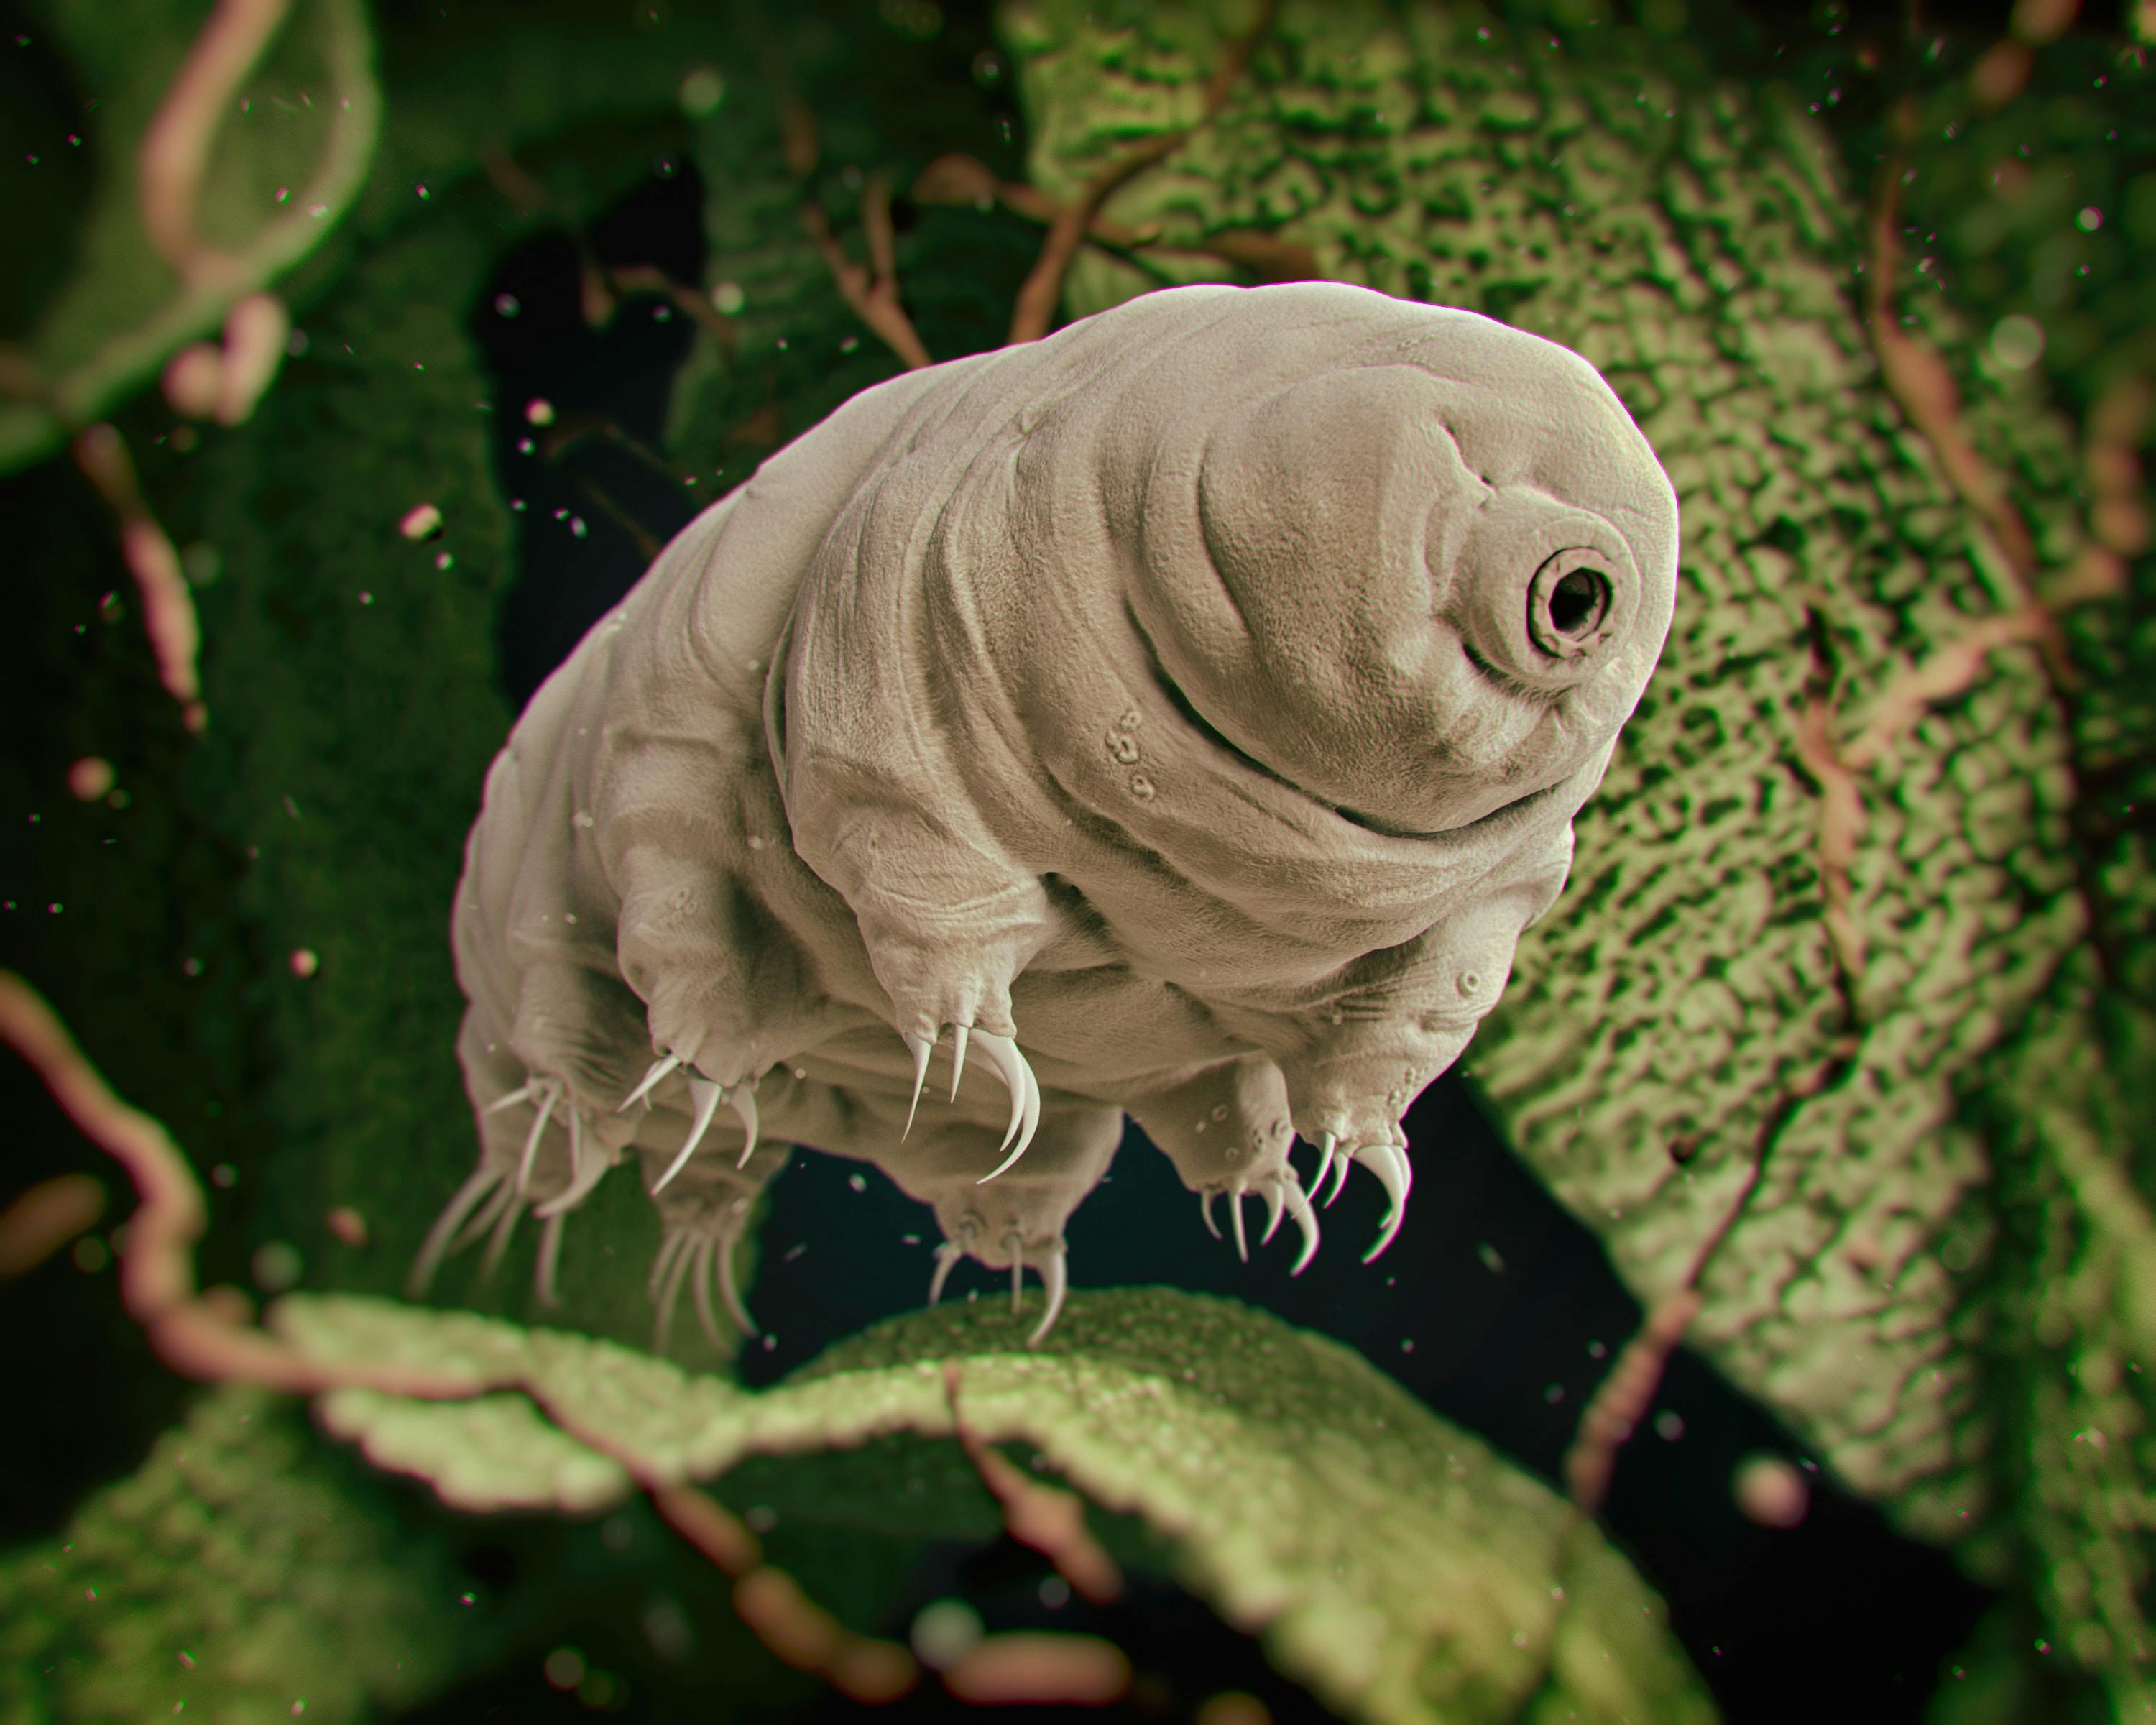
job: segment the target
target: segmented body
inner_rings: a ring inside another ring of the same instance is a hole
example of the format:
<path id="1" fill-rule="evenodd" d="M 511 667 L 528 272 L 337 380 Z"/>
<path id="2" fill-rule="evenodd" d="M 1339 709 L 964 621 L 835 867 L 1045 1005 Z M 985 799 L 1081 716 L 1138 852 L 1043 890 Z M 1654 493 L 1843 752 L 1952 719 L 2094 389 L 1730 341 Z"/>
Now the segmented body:
<path id="1" fill-rule="evenodd" d="M 1239 1247 L 1246 1192 L 1298 1222 L 1306 1264 L 1319 1228 L 1287 1153 L 1299 1134 L 1331 1165 L 1371 1168 L 1393 1200 L 1378 1251 L 1399 1228 L 1410 1177 L 1401 1117 L 1498 999 L 1519 932 L 1562 889 L 1572 829 L 1661 649 L 1674 602 L 1677 504 L 1648 444 L 1592 367 L 1563 349 L 1481 318 L 1332 284 L 1158 292 L 1029 344 L 907 374 L 858 396 L 691 525 L 536 695 L 490 772 L 453 918 L 459 976 L 470 1004 L 459 1045 L 483 1151 L 414 1271 L 422 1283 L 445 1250 L 533 1207 L 548 1223 L 542 1292 L 566 1216 L 610 1167 L 634 1158 L 668 1226 L 654 1286 L 665 1311 L 687 1276 L 707 1317 L 711 1281 L 738 1315 L 726 1255 L 791 1145 L 873 1162 L 937 1214 L 937 1288 L 958 1255 L 1014 1272 L 1031 1263 L 1060 1302 L 1065 1221 L 1106 1170 L 1127 1111 L 1198 1194 L 1229 1194 Z"/>

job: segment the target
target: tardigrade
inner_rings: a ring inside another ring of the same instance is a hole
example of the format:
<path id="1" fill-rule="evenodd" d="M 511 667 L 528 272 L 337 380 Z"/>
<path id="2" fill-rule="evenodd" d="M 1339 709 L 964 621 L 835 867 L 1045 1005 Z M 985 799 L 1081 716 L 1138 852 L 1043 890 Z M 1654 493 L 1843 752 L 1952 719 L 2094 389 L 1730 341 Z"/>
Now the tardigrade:
<path id="1" fill-rule="evenodd" d="M 685 1281 L 709 1330 L 715 1292 L 747 1331 L 729 1257 L 758 1193 L 796 1145 L 874 1163 L 935 1213 L 942 1233 L 931 1298 L 957 1257 L 1043 1276 L 1050 1326 L 1065 1290 L 1064 1225 L 1111 1163 L 1127 1111 L 1204 1204 L 1226 1194 L 1239 1249 L 1246 1193 L 1300 1224 L 1299 1271 L 1318 1245 L 1312 1199 L 1332 1168 L 1371 1169 L 1391 1201 L 1373 1257 L 1399 1229 L 1412 1177 L 1401 1118 L 1499 999 L 1521 931 L 1551 906 L 1568 875 L 1575 814 L 1599 783 L 1671 625 L 1678 547 L 1677 501 L 1647 441 L 1594 367 L 1567 349 L 1483 317 L 1332 284 L 1162 290 L 1019 346 L 898 377 L 853 399 L 691 524 L 538 692 L 490 769 L 453 914 L 456 969 L 469 1004 L 458 1048 L 483 1147 L 414 1266 L 418 1288 L 453 1246 L 486 1235 L 496 1257 L 526 1207 L 544 1220 L 538 1289 L 551 1301 L 563 1223 L 610 1168 L 633 1159 L 665 1227 L 651 1283 L 665 1321 Z M 1322 1155 L 1307 1194 L 1287 1156 L 1298 1136 Z"/>

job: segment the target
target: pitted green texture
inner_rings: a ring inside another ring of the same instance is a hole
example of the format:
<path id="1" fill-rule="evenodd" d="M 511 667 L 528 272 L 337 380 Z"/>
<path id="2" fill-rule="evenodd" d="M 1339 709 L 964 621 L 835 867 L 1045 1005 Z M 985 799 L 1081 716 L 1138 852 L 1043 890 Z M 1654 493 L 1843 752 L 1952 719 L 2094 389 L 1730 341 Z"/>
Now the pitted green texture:
<path id="1" fill-rule="evenodd" d="M 100 160 L 95 183 L 81 214 L 74 266 L 28 332 L 1 331 L 42 379 L 41 398 L 0 399 L 0 472 L 14 472 L 49 453 L 71 428 L 100 417 L 146 382 L 182 343 L 214 334 L 228 308 L 243 295 L 266 286 L 322 244 L 360 189 L 376 144 L 380 103 L 371 28 L 359 0 L 303 0 L 277 28 L 262 59 L 239 83 L 234 112 L 219 105 L 194 213 L 200 242 L 229 258 L 232 266 L 184 279 L 155 248 L 144 223 L 136 162 L 143 139 L 209 14 L 202 7 L 166 0 L 113 0 L 95 6 L 41 5 L 35 9 L 91 100 L 78 124 Z"/>
<path id="2" fill-rule="evenodd" d="M 417 1700 L 447 1672 L 452 1653 L 447 1613 L 455 1597 L 434 1547 L 403 1540 L 379 1506 L 351 1491 L 340 1457 L 322 1454 L 295 1404 L 248 1389 L 209 1394 L 158 1444 L 140 1471 L 85 1502 L 58 1541 L 10 1553 L 0 1566 L 0 1716 L 20 1725 L 117 1725 L 177 1714 L 244 1725 L 274 1720 L 356 1721 Z"/>
<path id="3" fill-rule="evenodd" d="M 1263 1635 L 1274 1661 L 1339 1712 L 1373 1721 L 1479 1718 L 1708 1720 L 1712 1708 L 1667 1632 L 1662 1607 L 1623 1560 L 1543 1485 L 1441 1420 L 1346 1348 L 1229 1302 L 1146 1288 L 1074 1296 L 1050 1340 L 1033 1353 L 1002 1301 L 956 1304 L 888 1322 L 834 1349 L 784 1384 L 757 1394 L 590 1337 L 517 1329 L 500 1321 L 341 1296 L 291 1296 L 275 1309 L 278 1330 L 315 1357 L 456 1369 L 532 1399 L 521 1414 L 501 1411 L 501 1394 L 462 1404 L 419 1404 L 373 1392 L 339 1392 L 326 1399 L 326 1419 L 381 1464 L 429 1478 L 451 1502 L 591 1509 L 605 1494 L 562 1490 L 572 1439 L 540 1418 L 596 1435 L 645 1481 L 712 1479 L 749 1456 L 819 1455 L 826 1488 L 850 1450 L 875 1480 L 886 1458 L 862 1445 L 891 1434 L 951 1435 L 945 1368 L 958 1366 L 963 1417 L 986 1440 L 1026 1445 L 1096 1505 L 1137 1517 L 1170 1544 L 1179 1577 L 1238 1626 Z"/>
<path id="4" fill-rule="evenodd" d="M 1989 1246 L 1984 1146 L 1954 1116 L 1953 1089 L 2030 1009 L 2085 924 L 2064 852 L 2067 743 L 2032 650 L 1999 653 L 1969 695 L 1926 716 L 1863 783 L 1866 817 L 1850 874 L 1864 963 L 1845 983 L 1825 924 L 1817 783 L 1799 762 L 1799 721 L 1815 680 L 1842 746 L 1858 737 L 1894 675 L 2021 596 L 1883 388 L 1854 301 L 1862 189 L 1844 183 L 1825 134 L 1784 94 L 1676 85 L 1637 51 L 1599 40 L 1592 56 L 1426 8 L 1288 4 L 1218 121 L 1108 203 L 1109 218 L 1186 246 L 1216 229 L 1255 226 L 1312 248 L 1325 274 L 1491 314 L 1575 348 L 1605 373 L 1650 438 L 1682 499 L 1684 552 L 1676 624 L 1661 668 L 1578 830 L 1578 860 L 1566 896 L 1522 944 L 1508 994 L 1466 1058 L 1522 1156 L 1607 1242 L 1620 1273 L 1648 1301 L 1676 1288 L 1732 1209 L 1742 1210 L 1707 1271 L 1693 1342 L 1792 1420 L 1842 1476 L 1935 1538 L 1965 1532 L 1986 1510 L 1969 1283 Z M 1241 11 L 1089 12 L 1074 3 L 1014 4 L 1004 15 L 1034 125 L 1035 182 L 1060 198 L 1111 155 L 1190 118 Z M 2012 471 L 2049 561 L 2072 549 L 2069 443 L 2027 399 L 1978 403 L 1974 429 Z M 1065 310 L 1081 315 L 1152 284 L 1140 269 L 1094 253 L 1072 276 Z M 1845 1073 L 1835 1043 L 1857 1036 Z"/>

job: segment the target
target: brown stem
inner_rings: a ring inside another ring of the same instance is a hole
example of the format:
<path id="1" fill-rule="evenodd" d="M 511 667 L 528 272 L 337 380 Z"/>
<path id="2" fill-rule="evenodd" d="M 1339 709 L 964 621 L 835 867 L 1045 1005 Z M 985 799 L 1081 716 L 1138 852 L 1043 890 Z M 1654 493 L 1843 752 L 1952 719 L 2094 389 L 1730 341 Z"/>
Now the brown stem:
<path id="1" fill-rule="evenodd" d="M 1209 80 L 1198 121 L 1147 141 L 1097 171 L 1076 198 L 1056 211 L 1036 264 L 1019 290 L 1008 340 L 1011 345 L 1045 337 L 1051 326 L 1068 270 L 1106 201 L 1138 173 L 1167 157 L 1219 113 L 1258 44 L 1271 28 L 1277 0 L 1265 0 L 1255 23 L 1234 42 Z"/>
<path id="2" fill-rule="evenodd" d="M 222 0 L 194 43 L 154 117 L 142 135 L 137 153 L 138 198 L 145 230 L 153 246 L 184 280 L 238 270 L 238 261 L 204 244 L 196 229 L 197 202 L 213 142 L 241 80 L 268 45 L 287 12 L 286 0 Z"/>
<path id="3" fill-rule="evenodd" d="M 1004 1513 L 1006 1528 L 1014 1540 L 1044 1556 L 1081 1596 L 1098 1605 L 1111 1603 L 1122 1595 L 1122 1579 L 1118 1565 L 1087 1527 L 1084 1502 L 1075 1494 L 1032 1481 L 966 1424 L 960 1409 L 961 1371 L 954 1361 L 945 1367 L 945 1386 L 956 1438 Z"/>
<path id="4" fill-rule="evenodd" d="M 177 551 L 142 495 L 126 443 L 116 428 L 107 423 L 91 427 L 76 438 L 72 448 L 78 465 L 118 517 L 122 552 L 137 585 L 144 609 L 145 625 L 165 688 L 181 704 L 182 723 L 198 732 L 207 724 L 207 711 L 200 699 L 197 655 L 200 641 L 199 624 Z"/>
<path id="5" fill-rule="evenodd" d="M 139 1205 L 129 1219 L 118 1255 L 123 1305 L 146 1332 L 154 1350 L 175 1372 L 203 1381 L 240 1380 L 303 1394 L 353 1384 L 426 1399 L 469 1398 L 487 1386 L 455 1373 L 331 1363 L 313 1359 L 265 1332 L 234 1321 L 223 1302 L 206 1301 L 196 1290 L 192 1250 L 204 1231 L 207 1214 L 201 1189 L 183 1155 L 157 1121 L 124 1103 L 110 1088 L 43 998 L 13 973 L 0 972 L 0 1034 L 33 1068 L 61 1107 L 85 1134 L 121 1165 L 136 1189 Z"/>
<path id="6" fill-rule="evenodd" d="M 909 370 L 926 367 L 933 362 L 899 300 L 888 215 L 887 190 L 877 198 L 884 182 L 872 177 L 864 209 L 864 223 L 876 274 L 850 260 L 833 233 L 828 218 L 812 196 L 805 198 L 800 210 L 803 228 L 820 253 L 843 298 L 864 324 L 900 357 Z"/>
<path id="7" fill-rule="evenodd" d="M 663 543 L 646 529 L 629 511 L 615 501 L 602 487 L 580 477 L 574 481 L 577 490 L 629 535 L 647 562 L 655 560 L 664 549 Z"/>

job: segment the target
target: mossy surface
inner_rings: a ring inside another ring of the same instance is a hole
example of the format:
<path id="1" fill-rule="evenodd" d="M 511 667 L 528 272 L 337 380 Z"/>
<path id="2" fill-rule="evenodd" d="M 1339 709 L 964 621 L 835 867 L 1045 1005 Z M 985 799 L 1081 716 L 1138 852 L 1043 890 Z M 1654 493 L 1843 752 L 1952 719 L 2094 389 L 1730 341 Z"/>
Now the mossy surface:
<path id="1" fill-rule="evenodd" d="M 1381 1722 L 1513 1717 L 1706 1720 L 1714 1713 L 1688 1664 L 1669 1640 L 1661 1607 L 1620 1557 L 1544 1486 L 1426 1409 L 1348 1349 L 1233 1304 L 1154 1288 L 1075 1296 L 1049 1342 L 1029 1353 L 1002 1301 L 958 1304 L 880 1324 L 776 1388 L 756 1394 L 596 1339 L 341 1296 L 292 1296 L 272 1315 L 276 1328 L 315 1358 L 453 1369 L 522 1393 L 432 1405 L 366 1389 L 331 1393 L 324 1418 L 380 1465 L 427 1478 L 453 1503 L 588 1510 L 630 1486 L 624 1462 L 644 1481 L 714 1479 L 752 1455 L 811 1458 L 818 1519 L 832 1519 L 831 1500 L 907 1504 L 901 1517 L 948 1535 L 977 1530 L 981 1497 L 944 1456 L 906 1469 L 881 1440 L 907 1433 L 947 1438 L 952 1427 L 946 1371 L 957 1368 L 963 1418 L 985 1440 L 1019 1443 L 1094 1503 L 1151 1529 L 1182 1580 L 1237 1626 L 1262 1635 L 1273 1661 L 1338 1712 Z M 582 1450 L 562 1428 L 603 1435 L 608 1457 Z M 799 1502 L 778 1467 L 763 1481 Z"/>

